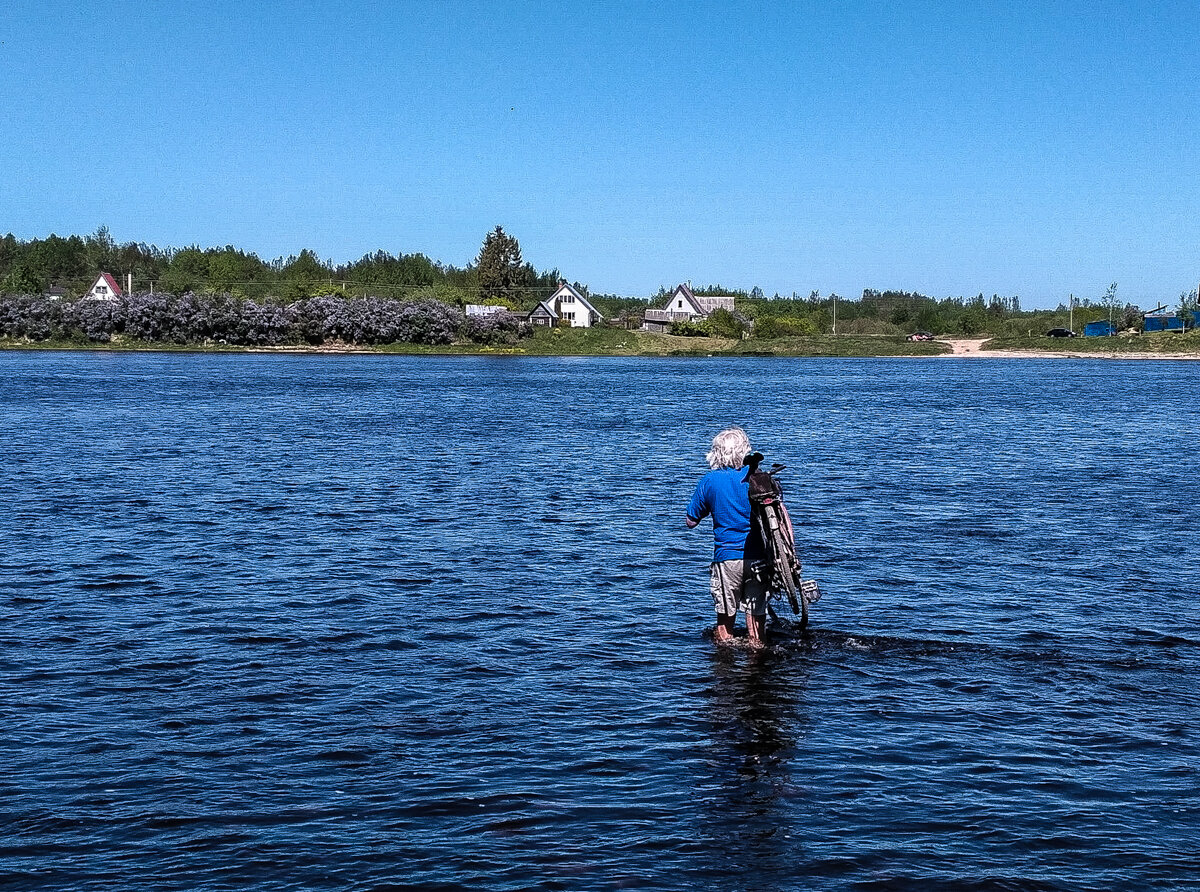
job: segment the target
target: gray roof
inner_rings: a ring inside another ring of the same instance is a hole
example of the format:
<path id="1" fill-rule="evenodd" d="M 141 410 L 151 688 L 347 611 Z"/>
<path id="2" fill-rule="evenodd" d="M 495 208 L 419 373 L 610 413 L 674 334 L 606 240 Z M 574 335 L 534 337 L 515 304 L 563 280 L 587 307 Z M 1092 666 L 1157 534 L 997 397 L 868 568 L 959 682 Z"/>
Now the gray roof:
<path id="1" fill-rule="evenodd" d="M 555 320 L 559 317 L 547 301 L 540 301 L 530 313 L 529 316 L 531 318 L 536 315 L 539 315 L 539 310 L 543 314 L 548 315 Z"/>

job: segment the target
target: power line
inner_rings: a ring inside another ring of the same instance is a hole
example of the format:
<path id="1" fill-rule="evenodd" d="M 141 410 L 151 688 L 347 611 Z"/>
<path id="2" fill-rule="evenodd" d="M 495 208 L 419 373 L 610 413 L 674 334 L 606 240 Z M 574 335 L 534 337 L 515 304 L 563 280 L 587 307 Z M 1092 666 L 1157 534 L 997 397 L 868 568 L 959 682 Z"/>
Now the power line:
<path id="1" fill-rule="evenodd" d="M 416 289 L 435 289 L 440 286 L 457 290 L 469 291 L 474 289 L 461 287 L 447 283 L 424 283 L 416 284 L 365 282 L 338 279 L 309 281 L 308 280 L 285 280 L 265 281 L 260 280 L 235 282 L 221 281 L 220 288 L 247 286 L 267 288 L 274 288 L 298 285 L 311 287 L 320 285 L 363 288 Z M 533 292 L 540 293 L 553 293 L 560 286 L 529 286 L 527 287 L 493 288 L 487 290 L 492 293 L 525 294 Z M 135 277 L 135 283 L 148 283 L 159 284 L 162 280 L 143 277 Z M 213 287 L 206 282 L 205 285 L 208 289 Z"/>

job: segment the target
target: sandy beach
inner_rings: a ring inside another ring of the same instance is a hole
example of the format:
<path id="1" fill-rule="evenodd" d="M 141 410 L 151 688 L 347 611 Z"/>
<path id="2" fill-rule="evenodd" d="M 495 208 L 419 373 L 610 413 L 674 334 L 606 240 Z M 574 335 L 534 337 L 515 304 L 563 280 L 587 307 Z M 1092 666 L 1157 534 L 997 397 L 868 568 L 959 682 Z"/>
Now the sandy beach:
<path id="1" fill-rule="evenodd" d="M 1139 353 L 1117 352 L 1095 352 L 1089 353 L 1047 350 L 1026 351 L 1016 350 L 983 350 L 982 346 L 988 339 L 938 339 L 936 343 L 941 343 L 950 347 L 952 352 L 941 357 L 1008 358 L 1068 358 L 1091 359 L 1154 360 L 1200 360 L 1200 353 L 1165 353 L 1143 352 Z"/>

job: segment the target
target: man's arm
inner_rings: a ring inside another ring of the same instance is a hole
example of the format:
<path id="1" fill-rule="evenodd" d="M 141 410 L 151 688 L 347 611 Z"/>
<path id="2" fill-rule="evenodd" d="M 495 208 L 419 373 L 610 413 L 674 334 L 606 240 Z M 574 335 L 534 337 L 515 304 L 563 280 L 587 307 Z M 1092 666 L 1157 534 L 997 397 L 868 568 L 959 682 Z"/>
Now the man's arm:
<path id="1" fill-rule="evenodd" d="M 695 528 L 709 513 L 709 508 L 707 500 L 707 490 L 706 483 L 708 478 L 706 477 L 699 482 L 686 510 L 686 524 L 689 529 Z"/>

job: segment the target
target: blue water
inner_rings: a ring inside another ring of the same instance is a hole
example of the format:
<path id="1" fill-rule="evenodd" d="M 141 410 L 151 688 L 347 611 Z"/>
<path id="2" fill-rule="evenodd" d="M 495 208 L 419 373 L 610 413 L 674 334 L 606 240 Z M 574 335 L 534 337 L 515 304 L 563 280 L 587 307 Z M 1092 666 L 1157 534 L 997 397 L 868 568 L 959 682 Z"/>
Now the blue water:
<path id="1" fill-rule="evenodd" d="M 0 889 L 1158 889 L 1200 887 L 1200 634 L 1196 441 L 1200 364 L 1038 360 L 560 359 L 23 353 L 0 354 Z M 783 477 L 807 572 L 824 586 L 808 640 L 781 625 L 765 652 L 714 647 L 705 575 L 712 535 L 684 529 L 683 512 L 710 436 L 730 421 L 745 424 L 758 448 L 789 466 Z"/>

